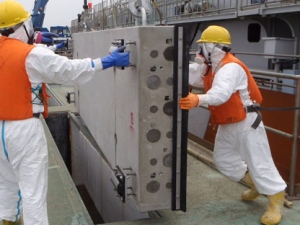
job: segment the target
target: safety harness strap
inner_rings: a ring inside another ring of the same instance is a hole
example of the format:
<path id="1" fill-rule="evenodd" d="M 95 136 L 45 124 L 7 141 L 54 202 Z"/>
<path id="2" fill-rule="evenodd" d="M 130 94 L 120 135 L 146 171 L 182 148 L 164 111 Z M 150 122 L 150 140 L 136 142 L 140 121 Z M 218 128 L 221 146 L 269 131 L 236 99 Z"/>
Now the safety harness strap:
<path id="1" fill-rule="evenodd" d="M 33 117 L 38 118 L 40 118 L 40 114 L 42 113 L 33 113 Z"/>
<path id="2" fill-rule="evenodd" d="M 257 113 L 257 115 L 256 119 L 251 126 L 253 129 L 257 129 L 257 128 L 262 120 L 262 115 L 260 111 L 259 112 L 259 108 L 253 105 L 249 106 L 246 106 L 245 109 L 246 113 L 249 113 L 253 112 Z"/>

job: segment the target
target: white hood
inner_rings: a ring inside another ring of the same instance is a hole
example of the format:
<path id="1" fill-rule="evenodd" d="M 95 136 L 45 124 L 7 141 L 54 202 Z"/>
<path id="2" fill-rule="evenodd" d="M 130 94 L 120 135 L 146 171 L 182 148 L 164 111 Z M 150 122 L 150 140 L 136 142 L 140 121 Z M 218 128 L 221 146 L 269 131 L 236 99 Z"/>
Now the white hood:
<path id="1" fill-rule="evenodd" d="M 226 53 L 223 51 L 218 47 L 217 47 L 215 43 L 204 43 L 202 44 L 203 52 L 204 56 L 207 61 L 211 63 L 212 67 L 212 71 L 214 71 L 214 70 L 220 61 L 222 60 Z"/>
<path id="2" fill-rule="evenodd" d="M 15 30 L 15 32 L 9 35 L 10 38 L 14 38 L 22 41 L 28 44 L 29 38 L 32 38 L 34 34 L 34 30 L 31 18 L 30 16 L 28 19 L 24 21 L 23 25 L 19 27 L 19 28 Z M 28 35 L 26 32 L 27 29 Z"/>

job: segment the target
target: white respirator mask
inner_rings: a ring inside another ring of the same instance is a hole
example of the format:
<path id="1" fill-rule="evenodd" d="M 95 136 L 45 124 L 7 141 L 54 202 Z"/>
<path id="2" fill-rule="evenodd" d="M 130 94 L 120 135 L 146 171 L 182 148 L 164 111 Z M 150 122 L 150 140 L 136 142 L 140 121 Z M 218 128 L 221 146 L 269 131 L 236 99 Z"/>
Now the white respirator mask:
<path id="1" fill-rule="evenodd" d="M 209 62 L 205 56 L 204 50 L 202 44 L 199 44 L 198 46 L 198 50 L 194 59 L 194 63 L 195 62 L 199 65 L 198 70 L 200 70 L 200 74 L 201 76 L 205 76 L 207 74 L 209 65 Z"/>

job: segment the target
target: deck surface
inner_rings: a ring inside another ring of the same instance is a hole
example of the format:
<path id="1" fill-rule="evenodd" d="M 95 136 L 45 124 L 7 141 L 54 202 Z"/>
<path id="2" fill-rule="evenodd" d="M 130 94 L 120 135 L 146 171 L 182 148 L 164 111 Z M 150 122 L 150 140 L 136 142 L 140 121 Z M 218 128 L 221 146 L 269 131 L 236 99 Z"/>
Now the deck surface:
<path id="1" fill-rule="evenodd" d="M 267 207 L 268 200 L 264 195 L 251 202 L 243 202 L 240 197 L 241 192 L 248 189 L 247 187 L 240 183 L 233 182 L 221 174 L 208 163 L 203 162 L 190 155 L 188 157 L 187 196 L 187 212 L 183 212 L 179 211 L 175 212 L 167 210 L 159 211 L 161 218 L 153 219 L 149 219 L 142 221 L 132 221 L 113 223 L 115 225 L 150 225 L 154 224 L 161 225 L 242 225 L 260 225 L 260 219 Z M 284 207 L 284 215 L 280 225 L 300 225 L 300 201 L 298 200 L 292 202 L 294 207 L 288 208 Z M 197 148 L 197 145 L 193 145 L 189 144 L 189 148 Z M 198 149 L 194 149 L 193 150 L 198 151 Z"/>

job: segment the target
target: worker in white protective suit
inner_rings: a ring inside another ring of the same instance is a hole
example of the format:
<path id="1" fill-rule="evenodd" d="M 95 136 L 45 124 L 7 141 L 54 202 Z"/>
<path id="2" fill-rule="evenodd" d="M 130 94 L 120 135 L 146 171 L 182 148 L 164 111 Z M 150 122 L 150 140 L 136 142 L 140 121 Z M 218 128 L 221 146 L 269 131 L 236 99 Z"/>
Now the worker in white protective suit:
<path id="1" fill-rule="evenodd" d="M 42 123 L 39 118 L 41 113 L 47 116 L 47 96 L 45 83 L 72 84 L 81 84 L 89 81 L 100 71 L 114 66 L 125 67 L 129 65 L 129 52 L 123 52 L 124 46 L 115 50 L 108 56 L 93 60 L 89 58 L 72 60 L 56 54 L 51 50 L 26 43 L 31 40 L 34 33 L 32 26 L 30 15 L 19 2 L 12 0 L 5 0 L 0 2 L 0 69 L 1 73 L 0 80 L 0 129 L 1 133 L 0 148 L 0 221 L 4 220 L 3 225 L 21 224 L 23 219 L 23 225 L 48 225 L 47 206 L 46 202 L 48 181 L 48 153 L 47 144 Z"/>
<path id="2" fill-rule="evenodd" d="M 232 180 L 237 182 L 243 180 L 248 183 L 251 189 L 246 191 L 241 195 L 242 199 L 246 201 L 253 200 L 261 194 L 267 195 L 269 200 L 268 209 L 261 218 L 261 223 L 271 225 L 279 223 L 281 220 L 285 195 L 286 184 L 280 175 L 274 164 L 271 154 L 263 122 L 261 120 L 261 114 L 255 105 L 262 103 L 262 96 L 248 68 L 230 52 L 230 47 L 231 41 L 229 32 L 225 28 L 218 26 L 210 26 L 202 32 L 202 36 L 198 41 L 200 49 L 196 55 L 195 62 L 190 65 L 190 85 L 197 86 L 204 86 L 206 94 L 199 94 L 189 93 L 187 97 L 181 98 L 179 102 L 181 109 L 189 110 L 195 107 L 207 105 L 210 111 L 212 123 L 219 125 L 215 139 L 213 155 L 214 162 L 219 171 Z"/>
<path id="3" fill-rule="evenodd" d="M 54 40 L 53 38 L 58 37 L 58 35 L 54 33 L 50 32 L 47 32 L 35 31 L 33 36 L 32 34 L 29 38 L 26 36 L 24 36 L 24 30 L 22 29 L 15 29 L 15 31 L 9 35 L 12 38 L 18 39 L 28 43 L 29 44 L 34 44 L 34 45 L 42 47 L 47 48 L 53 51 L 64 48 L 66 43 L 64 41 L 57 44 L 53 44 Z M 33 32 L 34 28 L 32 22 L 30 18 L 29 18 L 24 21 L 22 25 L 23 25 L 28 28 L 28 32 Z M 5 30 L 1 31 L 4 32 L 4 31 Z M 7 32 L 9 32 L 8 29 Z"/>

